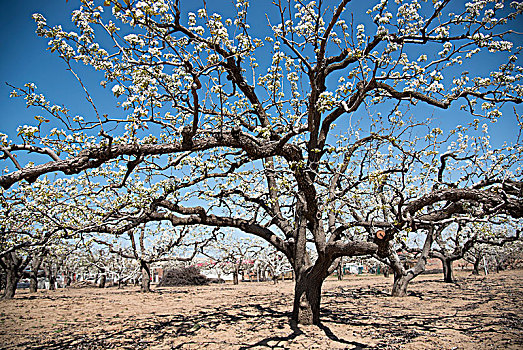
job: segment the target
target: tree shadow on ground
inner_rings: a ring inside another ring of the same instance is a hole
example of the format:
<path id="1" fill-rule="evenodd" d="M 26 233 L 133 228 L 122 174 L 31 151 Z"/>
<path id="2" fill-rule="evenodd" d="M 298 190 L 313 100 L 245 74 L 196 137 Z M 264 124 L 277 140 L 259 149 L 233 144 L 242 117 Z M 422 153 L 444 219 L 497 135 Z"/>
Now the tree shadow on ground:
<path id="1" fill-rule="evenodd" d="M 254 332 L 265 324 L 263 319 L 270 319 L 273 324 L 281 326 L 289 320 L 290 313 L 279 311 L 275 308 L 287 301 L 280 297 L 276 300 L 270 300 L 270 304 L 264 303 L 251 304 L 247 305 L 237 304 L 219 306 L 202 310 L 195 309 L 190 314 L 172 314 L 167 311 L 161 314 L 152 312 L 150 319 L 140 319 L 135 317 L 119 318 L 103 318 L 97 323 L 105 328 L 86 334 L 79 334 L 79 329 L 60 329 L 55 338 L 42 343 L 40 339 L 17 344 L 16 348 L 39 350 L 48 349 L 144 349 L 160 343 L 165 339 L 196 336 L 199 330 L 204 329 L 215 331 L 219 326 L 236 324 L 240 322 L 250 325 L 249 331 Z M 256 346 L 262 346 L 272 340 L 285 340 L 285 337 L 273 337 L 273 339 L 265 339 L 254 345 L 245 345 L 245 349 Z M 286 338 L 291 339 L 303 333 L 296 326 L 292 334 Z M 93 324 L 93 329 L 98 325 Z"/>
<path id="2" fill-rule="evenodd" d="M 406 300 L 419 305 L 434 305 L 449 304 L 449 299 L 459 297 L 461 302 L 436 311 L 431 308 L 419 309 L 395 298 L 389 296 L 387 284 L 379 284 L 368 287 L 346 285 L 325 291 L 322 296 L 321 325 L 317 328 L 330 340 L 353 349 L 396 349 L 425 335 L 443 332 L 458 332 L 481 343 L 481 339 L 487 339 L 495 334 L 508 344 L 523 347 L 523 324 L 520 308 L 523 292 L 519 289 L 506 290 L 503 279 L 487 284 L 481 278 L 464 283 L 450 284 L 444 288 L 426 288 L 422 291 L 414 290 Z M 75 325 L 59 330 L 51 340 L 36 339 L 17 344 L 16 348 L 27 349 L 145 349 L 162 344 L 171 344 L 172 349 L 209 347 L 207 348 L 272 348 L 280 343 L 300 343 L 306 341 L 311 328 L 301 328 L 294 324 L 288 330 L 290 301 L 289 295 L 281 294 L 253 295 L 245 295 L 228 305 L 197 307 L 181 314 L 176 314 L 169 310 L 153 313 L 147 316 L 103 317 L 87 325 Z M 241 330 L 244 335 L 225 340 L 212 336 L 224 330 L 233 333 Z M 348 340 L 347 330 L 357 330 L 356 339 Z M 364 343 L 372 338 L 372 345 Z M 172 291 L 183 294 L 187 291 Z"/>
<path id="3" fill-rule="evenodd" d="M 22 295 L 17 295 L 16 298 L 18 300 L 36 300 L 34 299 L 43 300 L 50 300 L 54 301 L 55 300 L 70 300 L 75 298 L 74 296 L 60 295 L 54 295 L 34 294 L 26 294 Z"/>
<path id="4" fill-rule="evenodd" d="M 272 348 L 271 342 L 272 343 L 284 342 L 292 340 L 305 333 L 298 327 L 296 323 L 292 322 L 290 324 L 292 331 L 290 335 L 284 336 L 272 336 L 261 340 L 251 345 L 245 345 L 239 348 L 242 350 L 251 349 L 253 348 L 264 347 Z"/>
<path id="5" fill-rule="evenodd" d="M 364 329 L 361 334 L 381 338 L 376 348 L 390 348 L 391 344 L 403 345 L 425 334 L 433 334 L 444 331 L 456 331 L 480 341 L 495 334 L 504 339 L 512 346 L 519 344 L 523 346 L 523 321 L 517 312 L 513 312 L 515 303 L 521 305 L 523 293 L 520 289 L 505 291 L 503 278 L 485 283 L 485 279 L 459 280 L 454 283 L 445 283 L 437 279 L 422 282 L 439 284 L 439 289 L 409 292 L 409 299 L 426 302 L 431 300 L 448 303 L 458 296 L 463 305 L 459 304 L 448 308 L 445 315 L 432 309 L 419 310 L 415 308 L 403 309 L 405 304 L 393 302 L 397 299 L 382 291 L 386 285 L 376 285 L 366 288 L 341 287 L 336 290 L 324 293 L 322 315 L 323 324 L 333 324 Z M 445 288 L 440 288 L 444 284 Z M 376 313 L 376 309 L 381 311 Z"/>
<path id="6" fill-rule="evenodd" d="M 335 335 L 327 325 L 323 323 L 321 323 L 318 327 L 323 331 L 328 338 L 334 341 L 345 344 L 354 346 L 353 350 L 357 350 L 367 348 L 370 346 L 367 344 L 362 343 L 353 341 L 348 341 L 339 337 Z"/>

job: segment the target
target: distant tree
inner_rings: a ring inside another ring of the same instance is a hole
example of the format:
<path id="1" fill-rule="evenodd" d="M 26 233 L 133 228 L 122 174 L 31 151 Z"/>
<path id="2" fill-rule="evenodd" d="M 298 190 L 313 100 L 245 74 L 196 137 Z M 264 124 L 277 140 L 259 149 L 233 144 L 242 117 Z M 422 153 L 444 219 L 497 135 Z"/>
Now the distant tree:
<path id="1" fill-rule="evenodd" d="M 427 230 L 422 248 L 412 247 L 408 247 L 405 243 L 399 247 L 391 248 L 388 255 L 385 258 L 375 257 L 379 260 L 385 263 L 392 271 L 394 275 L 394 281 L 391 294 L 399 297 L 407 295 L 407 289 L 410 282 L 425 271 L 425 267 L 431 251 L 432 244 L 434 240 L 435 231 L 439 231 L 443 228 L 432 226 Z M 413 266 L 409 266 L 412 261 L 415 261 Z M 421 232 L 415 231 L 416 234 L 421 235 Z M 403 261 L 400 257 L 400 253 L 403 258 Z"/>
<path id="2" fill-rule="evenodd" d="M 74 211 L 62 205 L 61 199 L 71 194 L 66 181 L 59 180 L 52 183 L 46 179 L 36 181 L 33 185 L 21 184 L 17 187 L 10 190 L 1 190 L 0 195 L 1 206 L 0 211 L 0 267 L 5 270 L 7 278 L 7 287 L 4 293 L 4 298 L 11 298 L 15 296 L 17 282 L 25 276 L 30 279 L 30 292 L 36 292 L 38 272 L 45 258 L 49 252 L 49 247 L 63 240 L 71 238 L 73 234 L 63 229 L 59 223 L 63 221 L 70 221 L 74 224 L 71 219 L 74 215 Z"/>
<path id="3" fill-rule="evenodd" d="M 509 242 L 520 240 L 521 230 L 515 229 L 505 226 L 502 228 L 492 225 L 478 224 L 458 224 L 449 227 L 447 230 L 441 232 L 435 236 L 436 247 L 432 249 L 431 256 L 438 258 L 441 261 L 443 268 L 444 281 L 450 283 L 454 282 L 454 273 L 453 262 L 464 258 L 467 253 L 472 250 L 474 246 L 481 245 L 485 247 L 492 246 L 496 246 L 501 247 Z M 476 270 L 478 265 L 474 264 Z"/>
<path id="4" fill-rule="evenodd" d="M 256 257 L 262 249 L 261 242 L 255 239 L 242 237 L 238 237 L 231 233 L 227 233 L 214 240 L 212 244 L 212 255 L 206 254 L 211 258 L 217 269 L 226 274 L 232 274 L 233 278 L 233 284 L 239 284 L 239 278 L 240 274 L 253 268 Z"/>
<path id="5" fill-rule="evenodd" d="M 47 250 L 45 246 L 42 246 L 34 252 L 31 259 L 29 275 L 30 283 L 29 289 L 31 293 L 36 293 L 38 288 L 38 282 L 39 272 L 43 262 L 44 258 L 47 253 Z"/>
<path id="6" fill-rule="evenodd" d="M 480 269 L 484 270 L 488 273 L 488 267 L 492 262 L 491 256 L 494 256 L 496 265 L 498 270 L 519 268 L 523 267 L 523 242 L 521 239 L 521 230 L 515 229 L 516 234 L 510 237 L 501 237 L 491 234 L 490 240 L 480 240 L 467 252 L 463 258 L 473 265 L 472 275 L 480 275 Z"/>
<path id="7" fill-rule="evenodd" d="M 292 267 L 288 261 L 286 256 L 272 247 L 265 247 L 256 255 L 254 264 L 256 270 L 264 276 L 266 276 L 268 272 L 276 285 L 278 279 L 281 279 L 284 274 L 289 271 L 292 271 Z"/>
<path id="8" fill-rule="evenodd" d="M 155 226 L 151 225 L 147 227 L 143 225 L 136 229 L 131 229 L 124 233 L 120 238 L 127 238 L 130 244 L 126 246 L 119 243 L 115 242 L 115 238 L 105 240 L 99 236 L 92 237 L 91 241 L 99 245 L 106 246 L 109 253 L 118 255 L 126 259 L 135 260 L 140 268 L 141 292 L 151 292 L 151 264 L 164 261 L 182 261 L 186 262 L 190 261 L 210 242 L 210 238 L 205 238 L 202 240 L 197 237 L 190 241 L 184 240 L 188 234 L 188 228 L 184 228 L 179 230 L 173 230 L 167 226 L 157 225 Z M 102 264 L 99 268 L 103 269 L 104 275 L 106 270 L 106 264 Z"/>
<path id="9" fill-rule="evenodd" d="M 513 242 L 505 243 L 500 246 L 491 246 L 496 259 L 498 265 L 496 270 L 500 271 L 510 269 L 519 269 L 523 267 L 523 244 L 522 240 L 512 241 Z"/>

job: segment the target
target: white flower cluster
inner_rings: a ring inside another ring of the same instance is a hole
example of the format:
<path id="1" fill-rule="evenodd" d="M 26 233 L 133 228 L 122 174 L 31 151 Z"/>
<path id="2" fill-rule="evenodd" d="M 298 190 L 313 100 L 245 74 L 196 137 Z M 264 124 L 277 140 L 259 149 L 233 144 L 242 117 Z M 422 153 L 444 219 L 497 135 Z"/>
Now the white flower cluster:
<path id="1" fill-rule="evenodd" d="M 9 145 L 10 141 L 8 141 L 8 135 L 4 134 L 5 133 L 0 133 L 0 145 L 5 146 L 3 147 L 7 147 Z"/>
<path id="2" fill-rule="evenodd" d="M 325 25 L 324 21 L 322 17 L 319 18 L 318 25 L 318 30 L 316 27 L 316 19 L 315 12 L 316 2 L 312 1 L 303 6 L 302 4 L 298 3 L 294 6 L 297 11 L 294 17 L 300 19 L 294 28 L 294 32 L 299 36 L 304 37 L 307 42 L 311 42 L 315 39 L 317 29 L 319 34 L 323 33 L 325 30 L 324 25 Z"/>
<path id="3" fill-rule="evenodd" d="M 24 140 L 28 141 L 32 141 L 38 135 L 35 135 L 39 132 L 39 128 L 34 126 L 24 125 L 23 126 L 19 126 L 17 129 L 17 136 L 21 136 Z"/>
<path id="4" fill-rule="evenodd" d="M 123 86 L 116 84 L 118 85 L 113 86 L 112 91 L 115 96 L 118 97 L 125 93 L 125 88 Z"/>
<path id="5" fill-rule="evenodd" d="M 138 45 L 141 47 L 145 46 L 145 42 L 142 38 L 135 34 L 129 34 L 124 37 L 124 40 L 131 44 L 132 45 Z"/>
<path id="6" fill-rule="evenodd" d="M 338 104 L 332 92 L 327 91 L 320 94 L 316 107 L 318 111 L 318 112 L 322 113 L 324 112 L 332 109 Z"/>

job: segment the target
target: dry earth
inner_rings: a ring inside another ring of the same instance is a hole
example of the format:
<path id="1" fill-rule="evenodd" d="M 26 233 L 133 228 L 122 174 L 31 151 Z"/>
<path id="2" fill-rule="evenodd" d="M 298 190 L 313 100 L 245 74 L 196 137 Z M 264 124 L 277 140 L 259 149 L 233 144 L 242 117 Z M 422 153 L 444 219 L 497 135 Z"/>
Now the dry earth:
<path id="1" fill-rule="evenodd" d="M 144 294 L 133 288 L 121 289 L 109 288 L 103 289 L 87 288 L 52 291 L 41 291 L 34 295 L 21 290 L 13 301 L 0 301 L 0 348 L 5 349 L 263 349 L 271 348 L 294 349 L 523 349 L 523 270 L 474 277 L 462 272 L 455 284 L 443 284 L 441 275 L 423 275 L 411 283 L 409 297 L 393 298 L 389 296 L 392 279 L 379 276 L 354 276 L 341 281 L 329 280 L 324 284 L 322 300 L 322 326 L 293 326 L 289 324 L 293 287 L 293 282 L 267 283 L 243 283 L 237 286 L 227 284 L 200 287 L 160 288 L 153 293 Z"/>

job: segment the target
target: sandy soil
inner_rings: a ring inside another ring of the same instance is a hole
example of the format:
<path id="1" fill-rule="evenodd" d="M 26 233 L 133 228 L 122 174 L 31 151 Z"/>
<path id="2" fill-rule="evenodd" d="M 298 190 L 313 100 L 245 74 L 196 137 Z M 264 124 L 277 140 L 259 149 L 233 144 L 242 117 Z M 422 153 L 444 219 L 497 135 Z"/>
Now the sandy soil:
<path id="1" fill-rule="evenodd" d="M 237 286 L 227 284 L 198 287 L 158 288 L 154 293 L 144 294 L 133 288 L 122 289 L 108 288 L 104 289 L 90 288 L 44 291 L 33 295 L 21 290 L 13 301 L 0 301 L 0 348 L 9 349 L 268 349 L 523 349 L 523 270 L 475 277 L 462 273 L 455 284 L 443 284 L 441 275 L 425 275 L 411 282 L 409 297 L 393 298 L 389 296 L 392 279 L 379 276 L 354 276 L 341 281 L 329 280 L 324 284 L 322 300 L 322 326 L 291 326 L 289 322 L 292 301 L 293 283 L 289 281 L 277 283 L 242 283 Z"/>

